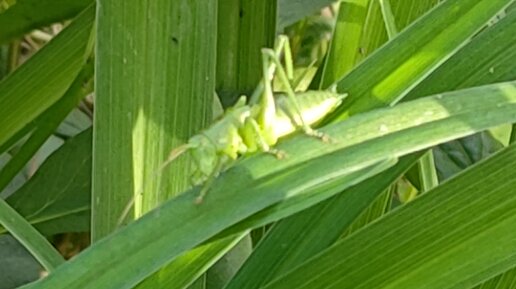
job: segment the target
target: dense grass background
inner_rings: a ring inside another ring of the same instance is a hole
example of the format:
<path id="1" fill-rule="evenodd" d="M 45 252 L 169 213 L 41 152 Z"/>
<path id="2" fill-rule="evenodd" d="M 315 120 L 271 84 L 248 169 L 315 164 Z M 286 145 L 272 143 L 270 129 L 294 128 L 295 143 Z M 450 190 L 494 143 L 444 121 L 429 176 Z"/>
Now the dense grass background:
<path id="1" fill-rule="evenodd" d="M 61 288 L 440 288 L 516 288 L 516 210 L 515 131 L 511 123 L 516 122 L 516 6 L 512 0 L 310 0 L 246 0 L 66 1 L 0 0 L 0 234 L 0 288 Z M 301 89 L 323 90 L 335 85 L 337 91 L 350 95 L 324 122 L 321 129 L 337 140 L 331 146 L 298 134 L 282 140 L 278 146 L 289 155 L 282 161 L 261 154 L 245 157 L 219 176 L 202 206 L 192 204 L 199 188 L 189 188 L 190 159 L 183 156 L 157 176 L 156 171 L 172 149 L 206 126 L 241 94 L 249 94 L 261 80 L 260 48 L 272 46 L 278 32 L 289 36 Z M 132 198 L 136 200 L 122 226 L 117 222 Z"/>

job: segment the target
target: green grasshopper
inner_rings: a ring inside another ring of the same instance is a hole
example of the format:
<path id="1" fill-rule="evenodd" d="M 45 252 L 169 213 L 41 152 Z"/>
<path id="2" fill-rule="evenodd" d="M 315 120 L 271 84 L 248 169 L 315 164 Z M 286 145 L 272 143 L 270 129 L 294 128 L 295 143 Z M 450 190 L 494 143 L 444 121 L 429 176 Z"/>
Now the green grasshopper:
<path id="1" fill-rule="evenodd" d="M 155 173 L 160 173 L 174 160 L 183 153 L 190 152 L 195 168 L 191 178 L 194 185 L 203 184 L 195 203 L 201 203 L 214 179 L 233 161 L 239 157 L 257 152 L 263 152 L 271 154 L 280 159 L 285 157 L 285 153 L 273 148 L 279 139 L 299 130 L 310 136 L 319 138 L 324 141 L 330 141 L 329 137 L 310 127 L 332 111 L 342 102 L 346 95 L 327 91 L 309 91 L 295 94 L 291 84 L 293 77 L 293 69 L 292 58 L 287 36 L 279 36 L 274 49 L 262 48 L 262 64 L 263 78 L 253 93 L 248 105 L 246 96 L 242 96 L 233 107 L 227 109 L 223 116 L 202 132 L 191 137 L 186 144 L 173 149 L 168 157 Z M 272 83 L 275 73 L 286 89 L 286 93 L 275 97 L 272 87 Z M 280 58 L 282 51 L 285 62 L 285 69 L 281 63 Z"/>

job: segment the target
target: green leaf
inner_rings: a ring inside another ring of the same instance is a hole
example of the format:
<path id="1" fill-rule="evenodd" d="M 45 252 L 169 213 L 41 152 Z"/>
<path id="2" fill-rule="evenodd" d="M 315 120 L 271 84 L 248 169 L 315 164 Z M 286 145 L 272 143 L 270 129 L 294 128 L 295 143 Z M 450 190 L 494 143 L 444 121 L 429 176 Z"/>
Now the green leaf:
<path id="1" fill-rule="evenodd" d="M 396 24 L 395 21 L 395 17 L 393 14 L 390 2 L 389 0 L 379 0 L 380 5 L 385 25 L 386 30 L 389 38 L 390 39 L 394 38 L 398 33 L 398 29 Z"/>
<path id="2" fill-rule="evenodd" d="M 230 226 L 278 202 L 298 197 L 311 188 L 322 187 L 327 183 L 388 158 L 399 157 L 451 139 L 463 136 L 502 123 L 516 121 L 516 83 L 505 83 L 472 89 L 421 99 L 386 109 L 381 109 L 362 114 L 322 129 L 336 140 L 332 146 L 304 136 L 293 137 L 278 145 L 279 149 L 284 150 L 290 157 L 280 161 L 266 154 L 260 154 L 247 158 L 225 172 L 215 180 L 209 194 L 201 205 L 194 204 L 199 188 L 191 190 L 173 199 L 117 232 L 98 242 L 49 276 L 26 288 L 80 288 L 86 286 L 97 288 L 124 288 L 131 287 L 162 266 Z M 323 193 L 310 189 L 311 194 Z"/>
<path id="3" fill-rule="evenodd" d="M 65 261 L 63 258 L 51 244 L 19 214 L 2 199 L 0 197 L 0 224 L 8 230 L 40 263 L 47 271 L 51 272 Z"/>
<path id="4" fill-rule="evenodd" d="M 510 4 L 513 0 L 495 0 L 489 1 L 467 0 L 459 0 L 444 2 L 402 32 L 379 51 L 367 59 L 359 66 L 337 83 L 337 90 L 341 93 L 348 93 L 349 95 L 345 102 L 332 115 L 329 119 L 344 119 L 349 116 L 376 107 L 382 107 L 396 102 L 401 99 L 416 85 L 435 69 L 487 23 L 493 16 Z"/>
<path id="5" fill-rule="evenodd" d="M 170 289 L 181 288 L 185 288 L 194 282 L 198 278 L 220 258 L 238 243 L 245 234 L 240 234 L 236 237 L 231 236 L 223 239 L 217 240 L 211 243 L 195 248 L 167 265 L 156 274 L 140 283 L 136 288 L 166 288 Z"/>
<path id="6" fill-rule="evenodd" d="M 91 46 L 91 41 L 94 12 L 94 7 L 90 7 L 85 11 L 63 31 L 19 68 L 0 82 L 0 121 L 0 153 L 9 147 L 5 145 L 13 143 L 24 135 L 19 133 L 25 128 L 33 126 L 33 121 L 62 97 L 79 72 L 88 57 Z"/>
<path id="7" fill-rule="evenodd" d="M 4 189 L 33 156 L 38 150 L 52 134 L 60 124 L 85 95 L 91 92 L 93 85 L 92 81 L 93 73 L 93 61 L 89 60 L 64 95 L 35 121 L 35 126 L 34 130 L 25 142 L 20 147 L 12 159 L 4 166 L 0 172 L 0 191 Z"/>
<path id="8" fill-rule="evenodd" d="M 31 30 L 75 17 L 81 11 L 94 2 L 91 0 L 75 0 L 71 1 L 67 0 L 16 0 L 14 4 L 7 9 L 4 13 L 0 13 L 0 38 L 0 44 L 4 43 L 31 31 Z"/>
<path id="9" fill-rule="evenodd" d="M 326 88 L 343 77 L 354 67 L 386 42 L 388 41 L 383 18 L 378 0 L 361 0 L 357 1 L 341 1 L 339 12 L 326 62 L 320 69 L 324 69 L 324 74 L 320 85 L 315 81 L 314 86 L 320 88 Z M 404 0 L 392 2 L 394 19 L 397 27 L 403 29 L 438 3 L 438 0 Z"/>
<path id="10" fill-rule="evenodd" d="M 245 237 L 240 240 L 230 251 L 221 258 L 217 262 L 207 273 L 207 278 L 206 287 L 212 289 L 225 288 L 228 282 L 232 278 L 249 256 L 252 250 L 252 242 L 250 237 L 247 231 L 245 233 Z"/>
<path id="11" fill-rule="evenodd" d="M 218 6 L 217 51 L 217 67 L 216 76 L 217 80 L 216 89 L 225 108 L 231 105 L 243 94 L 250 95 L 262 77 L 262 72 L 261 68 L 262 62 L 260 50 L 265 47 L 273 47 L 276 28 L 277 0 L 263 0 L 259 1 L 249 0 L 220 0 Z"/>
<path id="12" fill-rule="evenodd" d="M 371 0 L 362 0 L 360 1 L 343 1 L 341 2 L 330 47 L 322 67 L 322 79 L 319 88 L 326 88 L 328 87 L 347 73 L 357 64 L 357 58 L 360 51 L 360 47 L 364 26 L 369 14 L 367 9 L 370 4 Z"/>
<path id="13" fill-rule="evenodd" d="M 126 5 L 111 1 L 99 1 L 97 25 L 98 29 L 95 117 L 94 132 L 92 214 L 92 241 L 97 241 L 114 231 L 119 225 L 119 219 L 131 199 L 135 198 L 135 206 L 130 216 L 136 218 L 190 186 L 190 166 L 188 157 L 179 159 L 166 171 L 158 171 L 172 149 L 187 141 L 190 136 L 208 124 L 212 119 L 211 113 L 215 81 L 217 33 L 217 1 L 191 0 L 172 1 L 160 0 Z M 178 285 L 188 284 L 199 271 L 197 267 L 204 268 L 227 250 L 228 243 L 206 250 L 196 264 L 190 264 L 191 273 L 176 276 L 174 271 L 181 262 L 169 264 L 137 287 L 139 288 L 157 288 L 176 281 Z M 184 257 L 191 262 L 192 255 Z"/>
<path id="14" fill-rule="evenodd" d="M 516 161 L 516 146 L 513 146 L 420 197 L 414 201 L 335 245 L 287 274 L 264 287 L 268 289 L 293 288 L 380 288 L 437 288 L 441 289 L 454 288 L 468 288 L 486 279 L 511 268 L 516 260 L 516 236 L 513 229 L 516 224 L 516 171 L 511 169 Z M 495 239 L 497 246 L 492 246 Z"/>
<path id="15" fill-rule="evenodd" d="M 375 0 L 370 2 L 368 9 L 369 16 L 364 28 L 364 36 L 361 42 L 358 60 L 362 61 L 380 47 L 390 40 L 386 30 L 384 17 L 382 12 L 382 8 L 379 0 Z M 391 1 L 391 6 L 395 24 L 399 31 L 406 29 L 410 25 L 419 18 L 441 2 L 440 0 L 400 0 L 396 1 Z"/>
<path id="16" fill-rule="evenodd" d="M 501 20 L 494 25 L 486 29 L 472 39 L 466 46 L 461 49 L 412 90 L 404 99 L 405 101 L 414 99 L 418 97 L 454 90 L 499 82 L 509 81 L 516 79 L 516 67 L 511 60 L 516 58 L 516 38 L 516 10 L 512 10 Z"/>
<path id="17" fill-rule="evenodd" d="M 189 171 L 188 158 L 178 159 L 171 168 L 156 178 L 156 172 L 172 149 L 185 142 L 190 135 L 198 131 L 211 120 L 212 99 L 215 83 L 216 1 L 189 0 L 173 1 L 161 0 L 150 2 L 140 2 L 133 5 L 124 5 L 111 1 L 99 1 L 97 25 L 98 29 L 96 59 L 96 93 L 93 154 L 93 175 L 92 240 L 96 241 L 115 230 L 122 212 L 132 198 L 136 197 L 134 216 L 139 216 L 189 186 Z"/>
<path id="18" fill-rule="evenodd" d="M 57 233 L 70 232 L 83 232 L 89 230 L 90 217 L 91 179 L 91 130 L 87 130 L 67 142 L 44 162 L 33 177 L 21 188 L 7 199 L 8 203 L 43 234 L 49 236 Z"/>
<path id="19" fill-rule="evenodd" d="M 323 185 L 306 188 L 301 195 L 290 198 L 260 211 L 260 212 L 249 217 L 235 225 L 225 230 L 215 237 L 215 239 L 221 236 L 231 235 L 249 228 L 255 228 L 269 224 L 296 213 L 307 208 L 340 192 L 349 187 L 357 184 L 379 173 L 396 164 L 398 158 L 392 157 L 384 160 L 381 160 L 366 167 L 356 170 L 353 169 L 349 172 L 328 171 L 329 176 L 333 173 L 340 176 L 328 181 Z"/>

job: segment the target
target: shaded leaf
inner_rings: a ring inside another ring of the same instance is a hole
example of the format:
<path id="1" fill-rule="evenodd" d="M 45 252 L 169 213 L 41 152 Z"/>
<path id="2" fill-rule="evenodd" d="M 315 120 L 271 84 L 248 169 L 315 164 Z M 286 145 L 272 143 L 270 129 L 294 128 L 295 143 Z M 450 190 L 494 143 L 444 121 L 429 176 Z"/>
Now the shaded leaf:
<path id="1" fill-rule="evenodd" d="M 2 235 L 0 238 L 0 285 L 0 289 L 12 289 L 27 283 L 38 279 L 42 269 L 39 264 L 29 252 L 11 236 L 7 235 Z"/>
<path id="2" fill-rule="evenodd" d="M 75 0 L 71 1 L 65 0 L 15 0 L 12 6 L 3 13 L 0 13 L 0 44 L 4 43 L 31 31 L 31 30 L 57 22 L 63 21 L 74 17 L 81 11 L 94 2 L 91 0 Z"/>
<path id="3" fill-rule="evenodd" d="M 32 178 L 21 188 L 6 201 L 42 233 L 47 236 L 64 232 L 80 232 L 89 230 L 90 213 L 91 167 L 91 130 L 88 130 L 71 139 L 47 159 Z"/>
<path id="4" fill-rule="evenodd" d="M 435 161 L 438 175 L 441 182 L 453 176 L 466 168 L 483 159 L 504 147 L 503 145 L 493 138 L 489 132 L 483 132 L 474 135 L 440 145 L 434 148 Z"/>
<path id="5" fill-rule="evenodd" d="M 91 40 L 94 15 L 95 10 L 93 6 L 84 11 L 75 21 L 15 71 L 0 82 L 0 122 L 0 153 L 4 151 L 27 132 L 27 127 L 32 128 L 34 125 L 33 121 L 61 98 L 79 72 L 88 57 L 92 43 Z M 24 134 L 18 133 L 25 130 Z"/>

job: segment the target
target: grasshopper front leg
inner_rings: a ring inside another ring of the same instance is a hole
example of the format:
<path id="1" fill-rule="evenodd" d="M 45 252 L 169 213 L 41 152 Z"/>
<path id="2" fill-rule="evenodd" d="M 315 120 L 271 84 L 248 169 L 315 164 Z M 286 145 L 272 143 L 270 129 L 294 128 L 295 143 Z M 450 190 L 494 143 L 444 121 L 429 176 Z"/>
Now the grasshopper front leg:
<path id="1" fill-rule="evenodd" d="M 259 125 L 255 119 L 251 118 L 247 118 L 244 123 L 241 133 L 249 149 L 249 153 L 258 150 L 270 154 L 274 156 L 278 159 L 283 159 L 285 156 L 285 152 L 276 149 L 271 147 L 267 142 L 263 135 L 262 131 Z"/>

